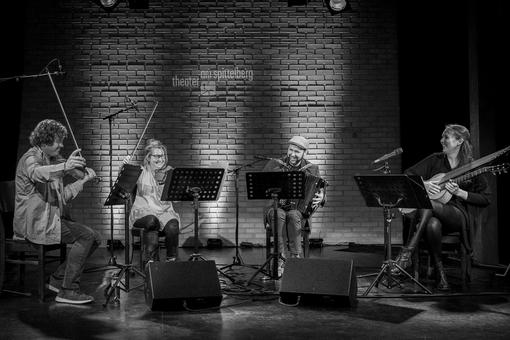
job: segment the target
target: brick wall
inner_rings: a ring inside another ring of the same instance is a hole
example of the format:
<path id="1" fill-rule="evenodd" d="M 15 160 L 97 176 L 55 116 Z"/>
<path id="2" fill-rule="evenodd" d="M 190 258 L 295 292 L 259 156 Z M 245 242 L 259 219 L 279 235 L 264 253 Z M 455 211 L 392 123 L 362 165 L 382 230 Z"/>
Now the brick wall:
<path id="1" fill-rule="evenodd" d="M 160 103 L 144 137 L 161 139 L 168 147 L 170 164 L 174 166 L 204 166 L 214 162 L 223 162 L 231 168 L 253 161 L 255 155 L 278 157 L 286 151 L 286 141 L 293 135 L 300 134 L 310 139 L 312 145 L 308 159 L 320 166 L 322 174 L 330 183 L 327 206 L 315 214 L 312 237 L 323 237 L 329 245 L 341 242 L 382 243 L 382 210 L 366 207 L 353 179 L 353 174 L 370 172 L 370 161 L 400 145 L 399 126 L 396 22 L 396 3 L 371 0 L 350 1 L 351 11 L 332 16 L 320 0 L 311 1 L 308 6 L 288 7 L 286 1 L 181 1 L 151 0 L 149 10 L 129 10 L 124 1 L 110 14 L 90 1 L 74 0 L 32 1 L 27 1 L 25 33 L 25 73 L 39 72 L 52 58 L 59 58 L 68 75 L 54 79 L 78 142 L 88 162 L 104 180 L 99 184 L 89 184 L 73 205 L 74 217 L 98 229 L 109 239 L 110 222 L 109 211 L 103 204 L 108 194 L 108 121 L 100 119 L 123 108 L 126 95 L 139 101 L 140 112 L 120 113 L 113 123 L 113 168 L 116 175 L 123 157 L 132 152 L 156 100 Z M 27 136 L 39 120 L 53 118 L 63 121 L 55 96 L 47 78 L 25 80 L 18 155 L 28 148 Z M 219 201 L 201 204 L 201 212 L 206 220 L 200 231 L 200 238 L 221 237 L 233 242 L 235 233 L 235 193 L 233 175 L 227 175 Z M 264 233 L 261 223 L 261 210 L 265 202 L 246 200 L 245 169 L 239 175 L 239 240 L 263 243 Z M 124 208 L 115 206 L 115 238 L 123 239 Z M 188 203 L 176 203 L 184 225 L 192 221 L 192 206 Z M 399 159 L 390 163 L 395 173 L 400 170 Z M 69 137 L 64 155 L 72 151 L 72 141 Z M 259 171 L 264 164 L 259 163 L 248 170 Z M 143 156 L 140 147 L 136 159 L 141 162 Z M 193 234 L 181 236 L 181 242 Z"/>

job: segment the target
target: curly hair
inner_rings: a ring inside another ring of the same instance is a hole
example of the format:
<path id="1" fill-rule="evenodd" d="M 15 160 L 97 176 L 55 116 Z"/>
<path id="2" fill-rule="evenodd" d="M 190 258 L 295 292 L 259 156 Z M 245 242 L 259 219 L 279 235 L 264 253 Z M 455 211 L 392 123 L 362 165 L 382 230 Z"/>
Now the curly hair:
<path id="1" fill-rule="evenodd" d="M 149 139 L 145 147 L 145 155 L 143 163 L 146 167 L 149 163 L 149 159 L 152 154 L 153 150 L 157 149 L 161 149 L 163 151 L 165 158 L 164 168 L 167 164 L 167 149 L 165 145 L 158 140 L 154 139 Z"/>
<path id="2" fill-rule="evenodd" d="M 463 142 L 460 148 L 458 155 L 459 165 L 463 165 L 473 161 L 472 146 L 470 137 L 470 133 L 468 129 L 462 125 L 456 124 L 447 124 L 443 133 L 444 134 L 450 134 L 457 139 L 463 139 Z"/>
<path id="3" fill-rule="evenodd" d="M 61 139 L 65 139 L 68 133 L 66 127 L 60 123 L 54 120 L 50 119 L 46 119 L 38 123 L 37 125 L 31 133 L 29 139 L 31 146 L 53 145 L 57 137 Z"/>

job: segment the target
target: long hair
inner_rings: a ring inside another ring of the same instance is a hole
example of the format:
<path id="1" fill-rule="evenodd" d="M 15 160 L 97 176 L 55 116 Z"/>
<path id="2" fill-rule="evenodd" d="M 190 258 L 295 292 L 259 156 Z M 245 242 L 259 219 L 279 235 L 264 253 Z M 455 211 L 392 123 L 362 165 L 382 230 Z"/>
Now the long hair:
<path id="1" fill-rule="evenodd" d="M 67 136 L 67 128 L 57 121 L 50 119 L 45 119 L 38 123 L 37 125 L 31 133 L 29 137 L 30 144 L 33 146 L 39 146 L 46 145 L 50 146 L 54 143 L 56 138 L 65 139 Z"/>
<path id="2" fill-rule="evenodd" d="M 459 166 L 469 163 L 473 160 L 472 149 L 473 149 L 470 138 L 470 134 L 469 130 L 465 127 L 461 125 L 457 124 L 447 124 L 443 133 L 444 134 L 452 134 L 455 138 L 460 139 L 462 138 L 464 141 L 461 145 L 459 152 L 457 157 L 459 162 Z"/>
<path id="3" fill-rule="evenodd" d="M 155 149 L 160 149 L 162 150 L 164 154 L 165 160 L 163 168 L 165 168 L 168 162 L 167 149 L 164 144 L 159 141 L 160 140 L 152 139 L 148 139 L 145 148 L 145 156 L 143 162 L 144 167 L 148 165 L 149 163 L 149 159 Z"/>

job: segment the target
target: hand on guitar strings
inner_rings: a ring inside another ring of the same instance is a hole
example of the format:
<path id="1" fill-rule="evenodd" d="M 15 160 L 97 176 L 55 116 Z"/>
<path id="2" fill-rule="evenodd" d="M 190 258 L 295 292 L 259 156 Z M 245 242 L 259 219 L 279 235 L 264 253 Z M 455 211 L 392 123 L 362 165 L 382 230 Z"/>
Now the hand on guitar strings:
<path id="1" fill-rule="evenodd" d="M 426 190 L 429 195 L 433 195 L 438 194 L 441 190 L 440 186 L 433 182 L 424 182 Z"/>
<path id="2" fill-rule="evenodd" d="M 451 180 L 446 183 L 445 184 L 445 189 L 453 195 L 457 195 L 459 190 L 459 185 Z"/>

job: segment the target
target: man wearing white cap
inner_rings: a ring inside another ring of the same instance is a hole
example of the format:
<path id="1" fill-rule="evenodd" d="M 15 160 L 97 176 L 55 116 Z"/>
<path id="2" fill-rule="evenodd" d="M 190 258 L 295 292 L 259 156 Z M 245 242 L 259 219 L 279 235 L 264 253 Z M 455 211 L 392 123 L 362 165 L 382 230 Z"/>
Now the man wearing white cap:
<path id="1" fill-rule="evenodd" d="M 307 225 L 311 229 L 311 221 L 305 218 L 299 210 L 296 210 L 295 204 L 286 200 L 280 200 L 277 212 L 277 223 L 279 239 L 279 252 L 285 258 L 285 249 L 288 249 L 291 257 L 302 257 L 301 232 Z M 295 136 L 290 138 L 286 156 L 281 159 L 271 159 L 265 166 L 263 171 L 267 172 L 290 171 L 302 171 L 308 174 L 319 177 L 319 166 L 304 159 L 309 148 L 309 144 L 307 139 L 301 136 Z M 274 210 L 272 205 L 265 208 L 264 214 L 266 225 L 273 226 L 273 218 Z M 312 203 L 315 207 L 319 205 L 324 205 L 324 191 L 322 188 L 313 198 Z M 283 269 L 283 264 L 282 262 L 279 269 L 280 275 Z"/>

